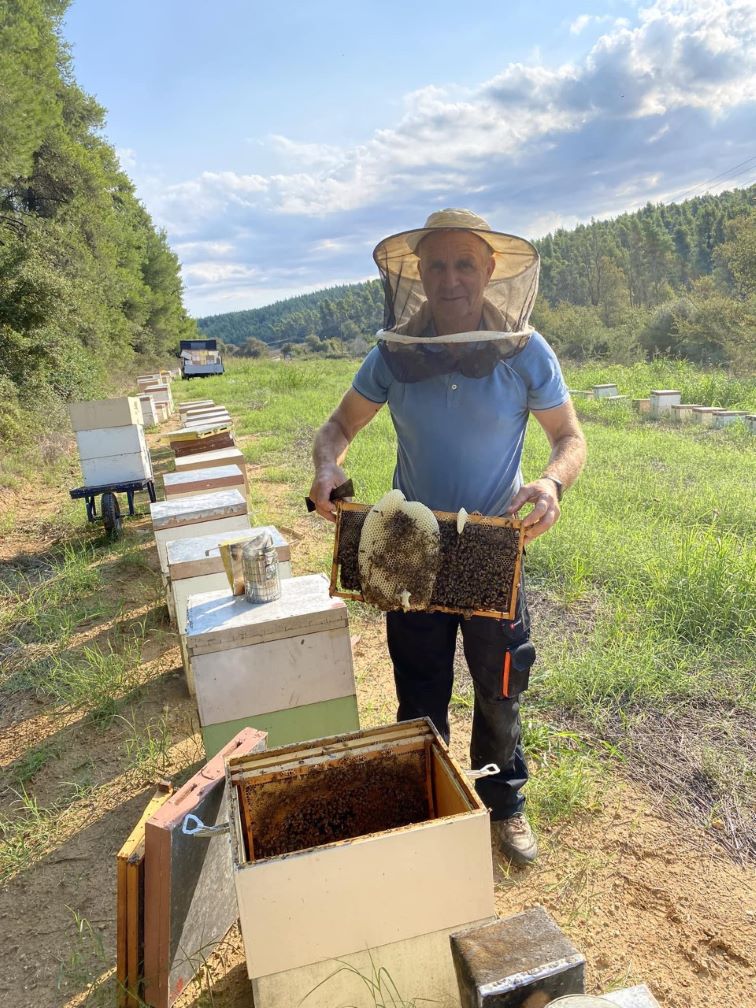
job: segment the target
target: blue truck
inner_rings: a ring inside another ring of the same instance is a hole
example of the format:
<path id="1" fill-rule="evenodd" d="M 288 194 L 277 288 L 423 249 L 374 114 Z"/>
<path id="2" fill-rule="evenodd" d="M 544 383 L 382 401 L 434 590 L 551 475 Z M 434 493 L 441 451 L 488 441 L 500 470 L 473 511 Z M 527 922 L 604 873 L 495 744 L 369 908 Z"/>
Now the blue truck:
<path id="1" fill-rule="evenodd" d="M 179 356 L 181 361 L 181 371 L 183 380 L 210 375 L 224 374 L 224 367 L 221 355 L 217 348 L 217 341 L 213 339 L 180 340 Z"/>

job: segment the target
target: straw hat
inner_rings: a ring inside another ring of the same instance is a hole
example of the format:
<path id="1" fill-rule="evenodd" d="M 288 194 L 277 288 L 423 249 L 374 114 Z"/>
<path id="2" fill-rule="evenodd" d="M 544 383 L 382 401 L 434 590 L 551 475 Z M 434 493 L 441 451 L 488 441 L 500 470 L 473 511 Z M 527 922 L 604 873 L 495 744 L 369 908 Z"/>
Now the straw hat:
<path id="1" fill-rule="evenodd" d="M 419 279 L 417 248 L 424 237 L 435 231 L 457 230 L 470 232 L 477 235 L 491 248 L 496 264 L 490 281 L 516 277 L 537 265 L 539 261 L 539 254 L 535 247 L 525 239 L 506 233 L 493 231 L 488 223 L 481 217 L 469 210 L 449 208 L 431 213 L 423 228 L 398 233 L 384 239 L 374 248 L 373 257 L 382 273 L 400 274 L 407 279 Z"/>

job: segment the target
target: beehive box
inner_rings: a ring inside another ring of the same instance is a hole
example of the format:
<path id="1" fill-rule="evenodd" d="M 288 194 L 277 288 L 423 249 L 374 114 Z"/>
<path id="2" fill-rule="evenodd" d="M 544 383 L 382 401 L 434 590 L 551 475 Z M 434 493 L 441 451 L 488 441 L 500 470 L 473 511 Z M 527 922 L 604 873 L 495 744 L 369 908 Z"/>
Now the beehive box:
<path id="1" fill-rule="evenodd" d="M 347 611 L 343 602 L 329 598 L 327 581 L 319 574 L 282 580 L 279 600 L 253 605 L 226 590 L 190 596 L 187 607 L 186 643 L 206 752 L 214 753 L 243 727 L 249 726 L 267 732 L 270 745 L 281 745 L 359 728 Z"/>
<path id="2" fill-rule="evenodd" d="M 721 412 L 721 408 L 713 407 L 694 407 L 692 411 L 693 420 L 703 426 L 713 426 L 715 416 Z"/>
<path id="3" fill-rule="evenodd" d="M 618 395 L 618 389 L 615 383 L 609 383 L 603 384 L 594 385 L 592 389 L 594 398 L 596 399 L 614 397 Z"/>
<path id="4" fill-rule="evenodd" d="M 457 532 L 457 514 L 449 512 L 433 511 L 439 522 L 441 538 L 441 561 L 429 610 L 506 619 L 515 618 L 522 557 L 524 534 L 521 520 L 469 515 L 461 536 Z M 364 504 L 336 502 L 337 518 L 330 588 L 330 594 L 363 602 L 357 558 L 362 525 L 370 507 Z"/>
<path id="5" fill-rule="evenodd" d="M 122 426 L 109 426 L 91 430 L 77 430 L 76 435 L 84 486 L 102 486 L 123 482 L 152 479 L 151 460 L 141 423 Z"/>
<path id="6" fill-rule="evenodd" d="M 653 390 L 650 395 L 651 403 L 651 414 L 656 417 L 671 413 L 673 405 L 678 405 L 681 401 L 681 392 L 678 390 Z"/>
<path id="7" fill-rule="evenodd" d="M 212 534 L 231 532 L 250 528 L 250 522 L 245 498 L 236 490 L 230 489 L 196 496 L 177 501 L 153 502 L 150 507 L 154 533 L 162 572 L 166 577 L 168 573 L 167 556 L 167 543 L 174 540 Z"/>
<path id="8" fill-rule="evenodd" d="M 193 696 L 195 691 L 186 645 L 185 634 L 188 598 L 193 595 L 218 591 L 231 591 L 220 553 L 219 542 L 246 538 L 265 531 L 271 533 L 279 564 L 279 575 L 282 579 L 291 577 L 290 545 L 274 526 L 265 526 L 235 533 L 215 533 L 195 538 L 180 539 L 169 542 L 167 546 L 168 580 L 167 590 L 169 613 L 178 630 L 183 663 L 189 691 Z"/>
<path id="9" fill-rule="evenodd" d="M 180 457 L 175 460 L 175 466 L 176 472 L 188 472 L 193 470 L 232 465 L 238 466 L 246 478 L 246 468 L 242 451 L 236 447 L 203 452 L 189 456 Z"/>
<path id="10" fill-rule="evenodd" d="M 206 432 L 201 438 L 171 441 L 170 446 L 176 459 L 198 454 L 205 454 L 210 451 L 232 448 L 236 445 L 229 429 Z"/>
<path id="11" fill-rule="evenodd" d="M 197 416 L 189 415 L 186 416 L 184 421 L 186 428 L 200 428 L 215 425 L 222 425 L 226 426 L 231 424 L 231 418 L 228 412 L 224 410 L 219 410 Z"/>
<path id="12" fill-rule="evenodd" d="M 109 428 L 114 428 L 133 425 L 141 425 L 142 421 L 141 408 L 137 397 L 123 397 L 114 399 L 69 403 L 68 410 L 74 432 Z"/>
<path id="13" fill-rule="evenodd" d="M 236 892 L 247 963 L 256 1005 L 297 1004 L 310 988 L 313 965 L 325 964 L 330 975 L 340 960 L 369 951 L 380 961 L 385 950 L 492 917 L 495 912 L 488 812 L 427 719 L 279 749 L 264 756 L 227 760 L 226 769 Z M 397 984 L 411 981 L 415 990 L 402 996 L 427 995 L 426 975 L 418 976 L 416 959 L 401 965 L 401 955 L 392 958 L 400 968 Z M 444 1003 L 459 1004 L 453 981 Z M 442 954 L 450 968 L 451 952 L 446 941 Z M 276 1002 L 269 995 L 277 989 L 287 994 Z"/>
<path id="14" fill-rule="evenodd" d="M 693 410 L 700 407 L 698 404 L 673 404 L 671 408 L 672 417 L 676 422 L 681 423 L 693 422 Z"/>
<path id="15" fill-rule="evenodd" d="M 164 404 L 169 414 L 173 414 L 173 402 L 170 383 L 161 382 L 144 387 L 143 391 L 152 395 L 157 404 Z"/>
<path id="16" fill-rule="evenodd" d="M 186 413 L 195 408 L 200 407 L 215 406 L 213 400 L 206 399 L 204 400 L 197 400 L 185 401 L 179 404 L 179 409 L 182 414 Z"/>
<path id="17" fill-rule="evenodd" d="M 738 421 L 743 421 L 745 424 L 745 419 L 747 415 L 747 411 L 726 410 L 722 410 L 714 416 L 714 426 L 717 428 L 722 428 Z"/>
<path id="18" fill-rule="evenodd" d="M 229 465 L 212 468 L 193 470 L 186 472 L 167 473 L 163 477 L 164 490 L 166 500 L 175 500 L 223 489 L 237 489 L 245 498 L 247 491 L 243 473 L 237 465 Z"/>
<path id="19" fill-rule="evenodd" d="M 151 395 L 147 394 L 140 394 L 138 398 L 139 400 L 142 413 L 142 420 L 145 427 L 153 426 L 157 424 L 159 420 L 155 407 L 154 401 Z"/>

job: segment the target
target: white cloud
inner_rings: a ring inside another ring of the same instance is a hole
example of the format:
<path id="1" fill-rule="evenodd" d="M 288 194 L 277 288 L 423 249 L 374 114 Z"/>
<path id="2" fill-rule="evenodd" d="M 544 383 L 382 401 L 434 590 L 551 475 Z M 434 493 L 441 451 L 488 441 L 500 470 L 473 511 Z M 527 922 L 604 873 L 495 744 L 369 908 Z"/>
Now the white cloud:
<path id="1" fill-rule="evenodd" d="M 400 121 L 373 134 L 364 144 L 343 148 L 274 136 L 267 139 L 282 169 L 266 176 L 235 171 L 206 172 L 177 184 L 150 187 L 147 204 L 190 261 L 185 272 L 189 305 L 201 311 L 212 291 L 247 291 L 252 277 L 268 290 L 328 281 L 330 277 L 365 275 L 368 250 L 381 235 L 413 225 L 437 205 L 470 205 L 510 230 L 516 226 L 535 236 L 552 226 L 549 221 L 567 222 L 609 214 L 671 194 L 717 174 L 747 157 L 752 142 L 748 125 L 756 97 L 756 4 L 751 0 L 657 0 L 641 9 L 634 25 L 615 19 L 581 61 L 563 65 L 511 64 L 476 88 L 460 89 L 434 84 L 406 95 Z M 576 32 L 603 18 L 583 14 L 571 24 Z M 227 274 L 216 268 L 226 257 Z"/>

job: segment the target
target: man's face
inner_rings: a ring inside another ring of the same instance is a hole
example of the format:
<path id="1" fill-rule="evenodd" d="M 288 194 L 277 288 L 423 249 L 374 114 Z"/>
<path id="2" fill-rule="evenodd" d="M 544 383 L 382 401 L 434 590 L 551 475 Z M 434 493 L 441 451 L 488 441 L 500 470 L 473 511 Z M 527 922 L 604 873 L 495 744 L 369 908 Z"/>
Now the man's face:
<path id="1" fill-rule="evenodd" d="M 489 247 L 476 235 L 462 231 L 440 231 L 426 236 L 418 247 L 420 275 L 438 335 L 479 330 L 484 291 L 494 268 L 494 261 Z"/>

